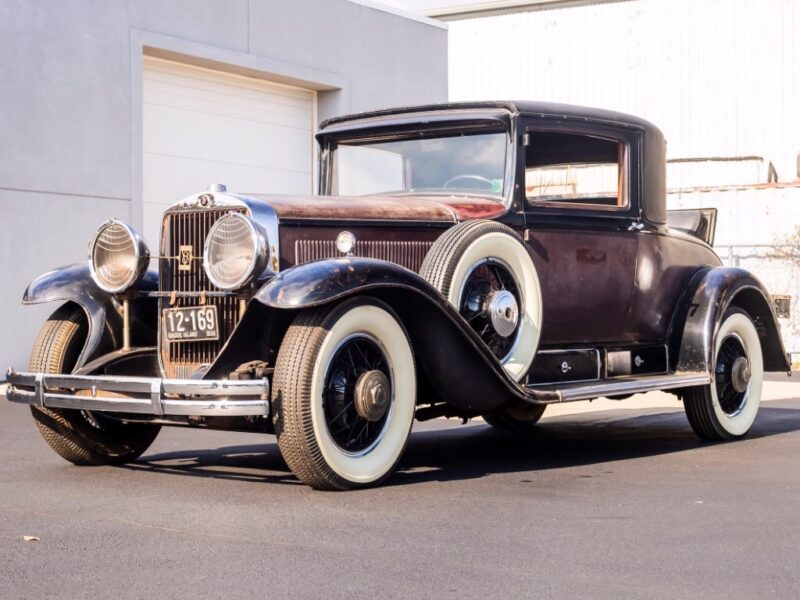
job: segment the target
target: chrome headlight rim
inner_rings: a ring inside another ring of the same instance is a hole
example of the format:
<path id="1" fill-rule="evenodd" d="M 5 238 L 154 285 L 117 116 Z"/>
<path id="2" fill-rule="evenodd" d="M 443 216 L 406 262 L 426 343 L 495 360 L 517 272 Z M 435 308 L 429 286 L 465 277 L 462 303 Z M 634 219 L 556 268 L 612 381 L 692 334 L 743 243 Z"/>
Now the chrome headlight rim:
<path id="1" fill-rule="evenodd" d="M 203 268 L 210 282 L 216 287 L 222 290 L 233 291 L 241 289 L 248 285 L 266 270 L 270 257 L 269 242 L 265 231 L 260 225 L 247 215 L 237 212 L 229 212 L 217 220 L 209 231 L 204 242 L 203 253 Z M 213 273 L 209 250 L 215 234 L 221 226 L 223 226 L 226 220 L 237 220 L 246 225 L 253 248 L 253 252 L 247 268 L 238 279 L 233 282 L 223 282 L 218 280 Z"/>
<path id="2" fill-rule="evenodd" d="M 142 236 L 131 226 L 123 221 L 111 218 L 99 227 L 89 243 L 88 254 L 88 264 L 92 280 L 101 290 L 111 294 L 117 294 L 125 292 L 141 280 L 149 265 L 150 259 L 150 252 Z M 114 286 L 107 283 L 100 274 L 98 267 L 95 262 L 95 252 L 98 240 L 111 227 L 120 227 L 130 240 L 134 253 L 135 268 L 131 270 L 130 274 L 122 284 Z"/>

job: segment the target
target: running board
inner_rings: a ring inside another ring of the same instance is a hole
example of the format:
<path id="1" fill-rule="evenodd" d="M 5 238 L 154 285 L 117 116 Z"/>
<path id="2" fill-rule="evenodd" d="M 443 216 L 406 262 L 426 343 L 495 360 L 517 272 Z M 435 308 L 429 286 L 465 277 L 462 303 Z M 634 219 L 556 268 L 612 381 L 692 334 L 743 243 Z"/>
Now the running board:
<path id="1" fill-rule="evenodd" d="M 708 385 L 712 382 L 709 373 L 692 372 L 678 374 L 651 376 L 616 378 L 608 380 L 579 383 L 575 384 L 541 385 L 527 388 L 533 403 L 539 404 L 543 403 L 537 396 L 536 392 L 554 392 L 559 398 L 545 403 L 570 402 L 597 398 L 618 396 L 655 391 L 664 391 L 687 387 Z"/>

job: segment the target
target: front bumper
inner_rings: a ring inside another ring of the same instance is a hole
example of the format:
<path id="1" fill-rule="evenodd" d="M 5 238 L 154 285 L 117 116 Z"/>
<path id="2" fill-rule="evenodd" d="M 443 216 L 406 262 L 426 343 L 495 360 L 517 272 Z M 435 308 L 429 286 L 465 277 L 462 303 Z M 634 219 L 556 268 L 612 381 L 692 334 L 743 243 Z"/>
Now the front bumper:
<path id="1" fill-rule="evenodd" d="M 270 411 L 269 398 L 269 383 L 268 379 L 248 380 L 201 380 L 169 379 L 127 376 L 89 376 L 17 372 L 10 368 L 7 374 L 8 389 L 5 394 L 8 401 L 43 407 L 165 416 L 268 416 Z"/>

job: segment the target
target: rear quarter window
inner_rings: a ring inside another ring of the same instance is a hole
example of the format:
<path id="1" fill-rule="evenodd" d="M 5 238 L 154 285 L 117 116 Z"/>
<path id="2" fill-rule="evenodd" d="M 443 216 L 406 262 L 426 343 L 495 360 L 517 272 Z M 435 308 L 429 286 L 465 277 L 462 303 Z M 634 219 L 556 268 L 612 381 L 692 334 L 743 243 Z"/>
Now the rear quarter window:
<path id="1" fill-rule="evenodd" d="M 579 208 L 613 210 L 625 209 L 627 205 L 627 196 L 625 188 L 625 162 L 626 144 L 621 141 L 586 135 L 556 132 L 530 132 L 525 154 L 525 194 L 529 204 L 543 206 L 565 206 Z"/>

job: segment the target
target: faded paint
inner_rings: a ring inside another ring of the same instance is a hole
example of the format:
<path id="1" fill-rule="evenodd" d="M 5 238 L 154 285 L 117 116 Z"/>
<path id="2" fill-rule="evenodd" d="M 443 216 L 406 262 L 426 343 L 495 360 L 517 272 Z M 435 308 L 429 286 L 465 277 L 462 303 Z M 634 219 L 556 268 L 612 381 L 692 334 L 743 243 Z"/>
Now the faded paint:
<path id="1" fill-rule="evenodd" d="M 370 196 L 280 196 L 257 194 L 247 194 L 252 198 L 261 199 L 269 203 L 281 219 L 336 219 L 352 221 L 365 220 L 404 220 L 445 222 L 454 223 L 462 220 L 479 218 L 486 219 L 498 218 L 508 211 L 502 202 L 478 197 L 440 196 L 390 196 L 386 195 Z"/>

